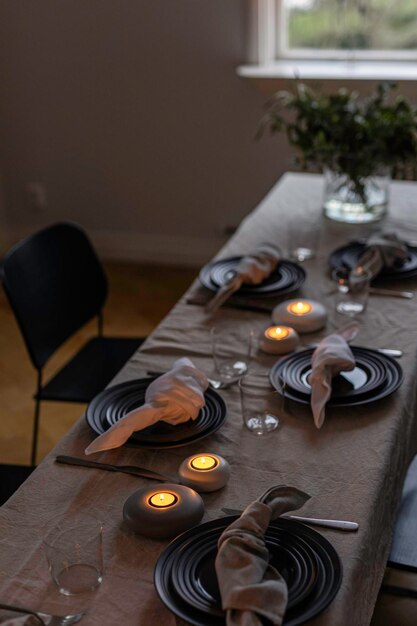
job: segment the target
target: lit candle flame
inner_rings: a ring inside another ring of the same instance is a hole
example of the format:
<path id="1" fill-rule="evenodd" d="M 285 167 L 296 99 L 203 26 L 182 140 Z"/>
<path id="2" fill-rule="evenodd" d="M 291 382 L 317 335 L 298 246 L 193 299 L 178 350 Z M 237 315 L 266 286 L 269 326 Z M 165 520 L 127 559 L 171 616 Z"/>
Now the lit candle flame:
<path id="1" fill-rule="evenodd" d="M 212 456 L 209 455 L 205 456 L 198 456 L 191 459 L 190 464 L 193 469 L 202 471 L 206 470 L 210 470 L 214 468 L 218 465 L 218 460 Z"/>
<path id="2" fill-rule="evenodd" d="M 269 338 L 279 340 L 285 339 L 290 333 L 290 329 L 283 327 L 275 326 L 277 327 L 272 327 L 268 328 L 265 332 L 266 337 Z"/>
<path id="3" fill-rule="evenodd" d="M 149 498 L 148 503 L 152 506 L 158 508 L 167 508 L 173 505 L 178 501 L 178 497 L 174 494 L 169 492 L 159 492 L 154 494 Z"/>
<path id="4" fill-rule="evenodd" d="M 306 302 L 298 301 L 300 302 L 293 303 L 288 306 L 287 309 L 290 313 L 292 313 L 296 315 L 304 315 L 308 313 L 313 309 L 312 305 Z"/>

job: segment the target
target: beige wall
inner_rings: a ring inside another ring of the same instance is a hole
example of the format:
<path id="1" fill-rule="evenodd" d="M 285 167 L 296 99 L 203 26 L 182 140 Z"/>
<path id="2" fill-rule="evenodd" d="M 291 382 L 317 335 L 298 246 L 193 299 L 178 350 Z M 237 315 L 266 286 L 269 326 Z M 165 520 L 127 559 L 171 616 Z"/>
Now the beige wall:
<path id="1" fill-rule="evenodd" d="M 10 241 L 10 236 L 7 223 L 6 214 L 6 204 L 4 195 L 3 182 L 1 174 L 0 175 L 0 256 L 6 251 Z"/>
<path id="2" fill-rule="evenodd" d="M 108 256 L 201 264 L 221 245 L 223 227 L 235 224 L 258 203 L 280 175 L 290 167 L 289 152 L 282 138 L 266 138 L 257 143 L 253 139 L 267 93 L 283 85 L 272 81 L 261 84 L 236 77 L 235 66 L 248 61 L 250 0 L 54 0 L 0 0 L 0 168 L 2 172 L 7 223 L 14 238 L 52 221 L 71 218 L 88 228 L 101 252 Z M 28 199 L 27 184 L 35 182 L 46 186 L 47 207 L 37 210 Z"/>
<path id="3" fill-rule="evenodd" d="M 59 219 L 74 219 L 90 230 L 103 251 L 112 254 L 116 246 L 124 256 L 156 256 L 155 247 L 166 248 L 160 253 L 183 261 L 206 258 L 221 243 L 223 226 L 237 223 L 263 196 L 287 166 L 278 140 L 253 141 L 265 97 L 250 83 L 235 76 L 235 66 L 247 60 L 249 0 L 7 0 L 0 0 L 0 166 L 3 170 L 8 223 L 16 236 L 32 228 Z M 28 200 L 26 184 L 37 181 L 46 186 L 48 206 L 42 212 L 33 208 Z"/>

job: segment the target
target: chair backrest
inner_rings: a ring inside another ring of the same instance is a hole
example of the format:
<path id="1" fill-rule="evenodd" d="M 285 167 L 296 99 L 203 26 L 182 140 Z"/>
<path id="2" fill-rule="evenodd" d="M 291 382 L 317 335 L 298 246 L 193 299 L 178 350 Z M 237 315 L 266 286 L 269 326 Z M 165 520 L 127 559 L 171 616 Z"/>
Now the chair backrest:
<path id="1" fill-rule="evenodd" d="M 4 260 L 3 271 L 3 285 L 19 325 L 32 361 L 39 370 L 62 343 L 87 322 L 100 313 L 107 297 L 107 280 L 99 260 L 87 236 L 79 226 L 69 223 L 57 223 L 21 241 L 8 252 Z"/>

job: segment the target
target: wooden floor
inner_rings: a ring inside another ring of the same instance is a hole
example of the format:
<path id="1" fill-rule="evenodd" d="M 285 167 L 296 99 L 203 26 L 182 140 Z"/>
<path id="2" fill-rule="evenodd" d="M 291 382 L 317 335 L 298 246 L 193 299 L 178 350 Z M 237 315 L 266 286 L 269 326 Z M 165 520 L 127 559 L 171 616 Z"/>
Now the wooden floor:
<path id="1" fill-rule="evenodd" d="M 109 299 L 105 309 L 104 324 L 105 333 L 114 336 L 147 336 L 168 312 L 194 279 L 197 271 L 169 267 L 141 266 L 116 263 L 110 263 L 105 265 L 109 281 Z M 35 387 L 35 371 L 30 362 L 18 328 L 1 286 L 0 288 L 0 463 L 29 464 L 34 403 L 32 398 Z M 84 405 L 64 403 L 43 402 L 41 410 L 38 462 L 43 457 L 82 414 Z M 51 360 L 45 371 L 45 380 L 74 354 L 84 341 L 94 333 L 97 324 L 93 323 L 83 329 L 78 335 L 67 342 Z"/>

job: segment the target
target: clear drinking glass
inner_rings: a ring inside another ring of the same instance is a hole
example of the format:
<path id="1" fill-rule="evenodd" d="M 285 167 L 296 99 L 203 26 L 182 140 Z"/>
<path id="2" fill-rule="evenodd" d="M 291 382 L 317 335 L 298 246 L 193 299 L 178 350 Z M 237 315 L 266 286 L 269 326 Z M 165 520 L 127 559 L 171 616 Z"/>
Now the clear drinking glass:
<path id="1" fill-rule="evenodd" d="M 237 381 L 248 372 L 254 349 L 254 334 L 251 330 L 244 334 L 237 327 L 231 328 L 220 328 L 216 327 L 211 329 L 212 351 L 215 371 L 214 375 L 218 378 L 221 383 L 232 383 Z"/>
<path id="2" fill-rule="evenodd" d="M 303 214 L 302 218 L 299 216 L 293 216 L 290 220 L 288 226 L 288 250 L 290 259 L 300 263 L 315 258 L 318 252 L 321 224 L 321 216 L 319 217 L 315 214 Z"/>
<path id="3" fill-rule="evenodd" d="M 372 277 L 370 273 L 363 269 L 359 269 L 354 272 L 348 272 L 345 270 L 335 270 L 332 275 L 333 279 L 337 282 L 337 288 L 335 306 L 337 312 L 350 317 L 354 317 L 361 314 L 366 310 L 369 294 L 370 283 Z"/>
<path id="4" fill-rule="evenodd" d="M 281 412 L 282 400 L 281 396 L 272 388 L 267 375 L 255 374 L 249 374 L 240 379 L 239 384 L 241 397 L 243 421 L 245 426 L 255 435 L 264 435 L 276 429 L 279 425 L 279 416 Z"/>
<path id="5" fill-rule="evenodd" d="M 74 595 L 93 590 L 102 582 L 103 574 L 103 525 L 96 517 L 86 515 L 80 519 L 60 520 L 49 532 L 43 542 L 51 576 L 59 591 L 65 595 Z"/>

